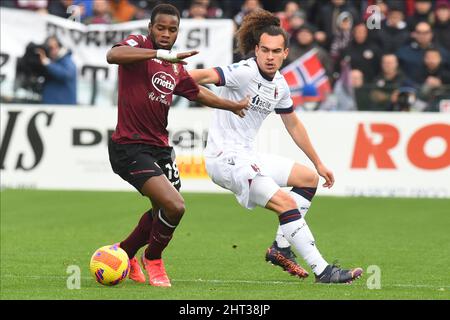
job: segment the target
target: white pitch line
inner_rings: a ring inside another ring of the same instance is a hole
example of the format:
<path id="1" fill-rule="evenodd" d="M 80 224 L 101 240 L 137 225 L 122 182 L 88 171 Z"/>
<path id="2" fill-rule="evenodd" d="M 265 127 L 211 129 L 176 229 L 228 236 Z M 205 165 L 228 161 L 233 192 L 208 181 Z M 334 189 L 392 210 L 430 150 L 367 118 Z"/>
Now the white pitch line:
<path id="1" fill-rule="evenodd" d="M 190 282 L 199 283 L 226 284 L 230 283 L 239 284 L 251 284 L 274 285 L 281 285 L 279 284 L 288 285 L 297 285 L 303 283 L 301 279 L 292 281 L 287 280 L 285 281 L 272 281 L 250 280 L 230 280 L 208 279 L 172 279 L 171 282 Z M 388 287 L 413 288 L 423 288 L 446 289 L 450 289 L 450 285 L 439 285 L 417 284 L 381 284 L 382 288 Z M 2 274 L 0 278 L 15 278 L 22 279 L 20 278 L 31 279 L 66 279 L 69 277 L 63 276 L 40 275 L 34 276 L 19 276 L 8 274 Z M 81 277 L 82 280 L 92 280 L 94 277 Z M 353 283 L 361 285 L 364 282 L 360 282 L 362 281 Z"/>

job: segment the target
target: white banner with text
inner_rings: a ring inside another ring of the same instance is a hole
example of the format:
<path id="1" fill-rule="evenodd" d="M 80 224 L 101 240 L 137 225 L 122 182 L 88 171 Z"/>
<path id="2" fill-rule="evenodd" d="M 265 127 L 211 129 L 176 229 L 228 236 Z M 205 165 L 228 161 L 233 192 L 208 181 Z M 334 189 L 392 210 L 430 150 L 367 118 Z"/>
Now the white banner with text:
<path id="1" fill-rule="evenodd" d="M 450 198 L 450 114 L 388 113 L 330 113 L 316 112 L 297 114 L 309 132 L 311 140 L 322 160 L 335 173 L 336 183 L 332 189 L 319 188 L 318 194 L 334 196 L 435 197 Z M 58 107 L 2 104 L 1 109 L 1 138 L 0 159 L 2 188 L 72 189 L 77 190 L 135 190 L 111 171 L 107 149 L 108 137 L 116 126 L 116 108 Z M 215 192 L 224 190 L 213 184 L 207 175 L 204 165 L 203 150 L 207 140 L 211 109 L 181 109 L 173 108 L 170 113 L 169 121 L 170 143 L 174 148 L 177 155 L 177 163 L 181 174 L 183 191 Z M 258 135 L 257 147 L 259 151 L 289 157 L 312 168 L 312 164 L 290 138 L 279 116 L 269 115 Z"/>
<path id="2" fill-rule="evenodd" d="M 107 64 L 106 59 L 106 53 L 115 44 L 131 34 L 139 34 L 148 35 L 148 19 L 108 25 L 99 24 L 87 25 L 71 20 L 49 15 L 43 15 L 24 10 L 1 8 L 0 13 L 1 26 L 0 31 L 0 85 L 2 96 L 6 99 L 23 99 L 29 97 L 31 93 L 20 88 L 16 80 L 16 69 L 18 59 L 24 56 L 27 45 L 32 42 L 37 45 L 42 45 L 47 37 L 56 35 L 63 45 L 72 51 L 74 61 L 78 69 L 78 104 L 85 105 L 115 105 L 117 100 L 117 66 Z M 221 66 L 232 64 L 234 26 L 232 20 L 226 19 L 197 20 L 193 19 L 182 19 L 180 23 L 180 31 L 173 50 L 183 51 L 198 50 L 199 54 L 188 59 L 186 69 Z M 173 105 L 180 106 L 188 106 L 188 100 L 177 96 Z"/>

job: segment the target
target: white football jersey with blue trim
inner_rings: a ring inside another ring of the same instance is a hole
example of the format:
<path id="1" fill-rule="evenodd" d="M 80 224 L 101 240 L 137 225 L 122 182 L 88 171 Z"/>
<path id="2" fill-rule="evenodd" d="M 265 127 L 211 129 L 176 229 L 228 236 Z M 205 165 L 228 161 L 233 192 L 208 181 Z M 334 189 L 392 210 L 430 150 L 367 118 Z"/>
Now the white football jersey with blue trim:
<path id="1" fill-rule="evenodd" d="M 243 119 L 229 111 L 216 109 L 213 111 L 213 115 L 208 135 L 208 140 L 205 155 L 214 157 L 223 152 L 238 150 L 254 151 L 256 136 L 263 122 L 269 114 L 275 111 L 277 113 L 288 113 L 293 112 L 293 104 L 290 94 L 289 88 L 283 76 L 277 71 L 273 79 L 269 79 L 260 71 L 254 57 L 228 66 L 215 68 L 220 77 L 220 81 L 219 86 L 223 86 L 221 89 L 220 96 L 226 99 L 237 101 L 249 96 L 251 100 L 249 110 L 244 111 L 246 115 Z"/>

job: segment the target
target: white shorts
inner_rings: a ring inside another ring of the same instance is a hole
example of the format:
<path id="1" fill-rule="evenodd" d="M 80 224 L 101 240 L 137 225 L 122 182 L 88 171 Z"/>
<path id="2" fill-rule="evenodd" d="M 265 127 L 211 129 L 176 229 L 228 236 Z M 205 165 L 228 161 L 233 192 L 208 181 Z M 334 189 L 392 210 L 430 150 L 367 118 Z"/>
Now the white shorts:
<path id="1" fill-rule="evenodd" d="M 293 160 L 274 155 L 266 154 L 248 154 L 239 152 L 229 152 L 220 154 L 218 157 L 205 157 L 206 169 L 213 182 L 220 186 L 233 192 L 241 205 L 246 208 L 251 209 L 258 205 L 264 208 L 266 204 L 281 187 L 286 187 L 288 179 L 295 162 Z M 264 179 L 257 179 L 259 184 L 264 183 L 263 187 L 254 185 L 252 188 L 252 183 L 256 176 L 266 178 Z"/>

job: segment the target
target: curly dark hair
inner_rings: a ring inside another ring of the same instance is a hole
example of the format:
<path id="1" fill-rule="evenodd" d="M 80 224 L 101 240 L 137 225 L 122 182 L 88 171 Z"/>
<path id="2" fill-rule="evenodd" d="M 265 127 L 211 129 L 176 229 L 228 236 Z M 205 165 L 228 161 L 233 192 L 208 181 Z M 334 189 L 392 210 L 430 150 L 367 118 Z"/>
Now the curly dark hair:
<path id="1" fill-rule="evenodd" d="M 246 56 L 253 52 L 256 45 L 258 45 L 262 34 L 266 33 L 272 36 L 281 35 L 283 36 L 285 45 L 284 44 L 285 49 L 289 46 L 287 33 L 281 28 L 280 19 L 267 10 L 259 9 L 247 15 L 246 15 L 241 25 L 236 33 L 237 41 L 237 49 L 242 55 Z"/>

